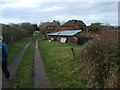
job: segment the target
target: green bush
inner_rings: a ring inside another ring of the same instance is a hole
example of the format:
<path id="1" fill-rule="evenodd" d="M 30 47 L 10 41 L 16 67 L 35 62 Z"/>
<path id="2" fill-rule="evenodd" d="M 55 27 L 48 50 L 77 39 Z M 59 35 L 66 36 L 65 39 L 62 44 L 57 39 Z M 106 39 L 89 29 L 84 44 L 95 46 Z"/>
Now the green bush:
<path id="1" fill-rule="evenodd" d="M 21 23 L 20 25 L 8 26 L 10 25 L 1 24 L 2 28 L 2 34 L 4 38 L 3 41 L 9 45 L 12 45 L 14 41 L 15 42 L 22 40 L 24 38 L 29 36 L 33 34 L 34 30 L 34 26 L 32 24 L 28 23 Z"/>

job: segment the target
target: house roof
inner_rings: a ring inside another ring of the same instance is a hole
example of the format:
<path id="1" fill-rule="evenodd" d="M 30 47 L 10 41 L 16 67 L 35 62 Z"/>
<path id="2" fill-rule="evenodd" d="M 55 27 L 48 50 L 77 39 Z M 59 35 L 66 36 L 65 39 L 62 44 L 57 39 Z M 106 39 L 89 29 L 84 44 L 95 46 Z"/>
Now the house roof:
<path id="1" fill-rule="evenodd" d="M 48 26 L 60 26 L 59 22 L 58 22 L 54 20 L 54 21 L 49 24 Z"/>
<path id="2" fill-rule="evenodd" d="M 69 20 L 69 21 L 62 25 L 63 26 L 74 26 L 75 25 L 86 26 L 84 22 L 80 20 Z"/>
<path id="3" fill-rule="evenodd" d="M 40 27 L 45 28 L 50 24 L 41 24 Z"/>
<path id="4" fill-rule="evenodd" d="M 46 34 L 49 36 L 73 36 L 82 31 L 83 30 L 67 30 L 65 31 L 61 31 L 52 33 Z"/>
<path id="5" fill-rule="evenodd" d="M 52 27 L 50 26 L 60 26 L 59 22 L 58 22 L 54 20 L 52 21 L 54 22 L 47 22 L 40 25 L 40 27 L 45 28 L 47 28 L 48 26 Z"/>

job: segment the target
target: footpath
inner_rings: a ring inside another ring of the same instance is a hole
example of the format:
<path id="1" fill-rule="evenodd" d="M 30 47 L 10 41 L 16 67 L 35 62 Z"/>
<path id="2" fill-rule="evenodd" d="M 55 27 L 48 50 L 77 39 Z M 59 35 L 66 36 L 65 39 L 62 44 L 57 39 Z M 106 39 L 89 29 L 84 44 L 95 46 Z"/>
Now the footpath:
<path id="1" fill-rule="evenodd" d="M 20 52 L 15 58 L 12 64 L 8 66 L 8 68 L 10 71 L 11 75 L 10 79 L 13 79 L 14 78 L 19 66 L 21 62 L 22 58 L 24 55 L 27 49 L 31 43 L 30 41 L 29 43 L 25 45 L 24 50 L 23 48 Z M 2 88 L 9 88 L 10 83 L 11 82 L 7 80 L 3 74 L 2 75 Z"/>
<path id="2" fill-rule="evenodd" d="M 51 85 L 51 84 L 47 76 L 47 74 L 42 60 L 40 52 L 38 45 L 38 40 L 36 40 L 35 52 L 34 56 L 33 71 L 33 88 L 52 88 Z M 10 71 L 11 75 L 10 79 L 11 79 L 10 81 L 6 80 L 5 76 L 2 74 L 2 88 L 11 88 L 9 87 L 11 82 L 11 81 L 15 76 L 20 64 L 21 64 L 22 59 L 27 49 L 31 43 L 31 40 L 29 43 L 25 45 L 25 46 L 15 58 L 12 64 L 8 66 L 8 68 Z"/>
<path id="3" fill-rule="evenodd" d="M 46 71 L 43 63 L 42 60 L 40 52 L 38 45 L 38 39 L 36 42 L 35 52 L 34 61 L 34 68 L 33 72 L 34 70 L 33 75 L 33 88 L 51 88 L 51 85 L 46 73 Z"/>

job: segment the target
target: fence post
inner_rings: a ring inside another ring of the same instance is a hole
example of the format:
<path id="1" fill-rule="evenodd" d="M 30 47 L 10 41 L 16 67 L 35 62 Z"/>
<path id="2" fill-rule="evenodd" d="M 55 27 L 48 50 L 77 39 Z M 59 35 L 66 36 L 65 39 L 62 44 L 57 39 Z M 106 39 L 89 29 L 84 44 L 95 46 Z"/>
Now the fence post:
<path id="1" fill-rule="evenodd" d="M 74 57 L 75 57 L 74 49 L 72 47 L 71 49 Z"/>

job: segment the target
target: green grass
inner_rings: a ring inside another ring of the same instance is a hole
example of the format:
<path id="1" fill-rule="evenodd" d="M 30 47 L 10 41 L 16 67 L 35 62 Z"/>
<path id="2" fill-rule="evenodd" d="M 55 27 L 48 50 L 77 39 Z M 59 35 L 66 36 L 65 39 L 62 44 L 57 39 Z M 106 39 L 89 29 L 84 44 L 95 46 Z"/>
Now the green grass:
<path id="1" fill-rule="evenodd" d="M 15 77 L 12 81 L 11 86 L 12 88 L 16 87 L 19 82 L 19 88 L 32 88 L 32 81 L 33 75 L 32 77 L 33 73 L 33 66 L 34 54 L 35 42 L 34 40 L 28 48 L 23 58 L 20 66 Z"/>
<path id="2" fill-rule="evenodd" d="M 41 39 L 40 43 L 39 43 L 42 56 L 45 66 L 47 70 L 48 76 L 54 88 L 85 88 L 87 83 L 83 78 L 83 73 L 80 62 L 78 62 L 80 61 L 76 59 L 78 58 L 74 58 L 71 50 L 71 47 L 75 48 L 74 49 L 75 54 L 77 55 L 81 52 L 82 46 L 78 45 L 70 44 L 66 44 L 58 42 L 54 42 L 42 41 Z"/>
<path id="3" fill-rule="evenodd" d="M 14 43 L 12 46 L 8 46 L 9 53 L 8 60 L 8 64 L 11 64 L 12 63 L 14 59 L 21 50 L 22 49 L 24 48 L 25 44 L 29 42 L 31 39 L 31 37 L 26 37 L 28 38 L 24 38 L 22 41 Z"/>
<path id="4" fill-rule="evenodd" d="M 39 37 L 39 35 L 37 36 L 33 36 L 24 38 L 22 41 L 14 43 L 12 46 L 8 46 L 9 53 L 8 60 L 8 64 L 11 64 L 16 56 L 18 55 L 16 54 L 20 54 L 19 53 L 30 40 L 33 40 Z"/>
<path id="5" fill-rule="evenodd" d="M 33 65 L 34 55 L 35 45 L 35 41 L 40 38 L 39 34 L 38 36 L 32 36 L 30 40 L 33 42 L 31 44 L 26 51 L 26 53 L 24 55 L 20 65 L 17 72 L 15 77 L 14 78 L 11 82 L 11 87 L 14 88 L 17 86 L 19 86 L 19 88 L 32 88 L 32 84 L 33 72 Z"/>

